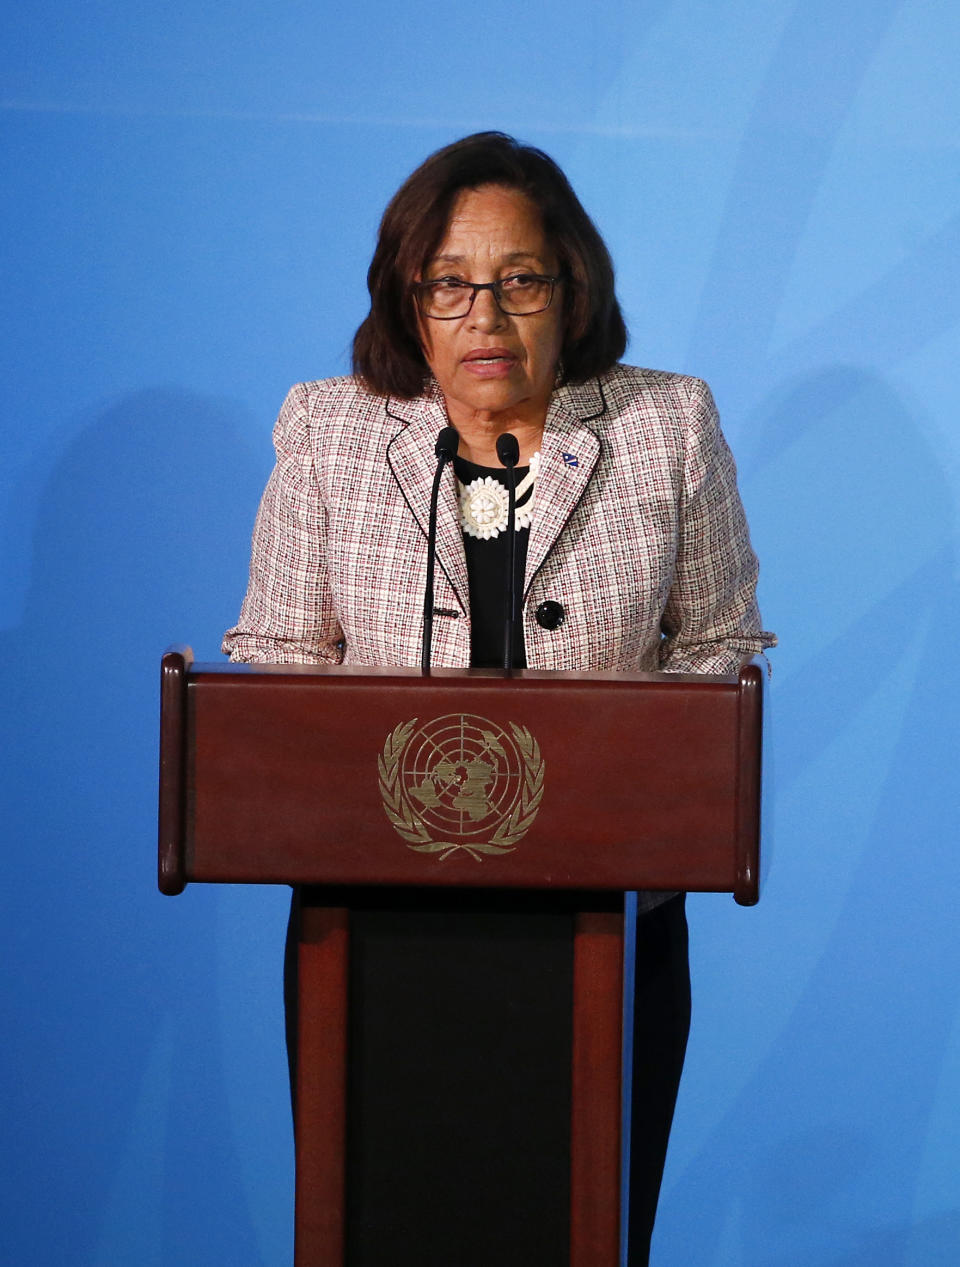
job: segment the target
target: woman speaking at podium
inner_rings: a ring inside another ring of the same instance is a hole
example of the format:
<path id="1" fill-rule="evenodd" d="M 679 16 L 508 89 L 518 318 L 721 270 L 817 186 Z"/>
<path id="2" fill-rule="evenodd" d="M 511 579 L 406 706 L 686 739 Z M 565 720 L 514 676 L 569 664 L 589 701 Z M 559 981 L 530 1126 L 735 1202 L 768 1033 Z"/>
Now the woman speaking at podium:
<path id="1" fill-rule="evenodd" d="M 404 183 L 385 210 L 369 274 L 370 312 L 353 339 L 353 376 L 301 384 L 290 390 L 275 427 L 276 465 L 262 499 L 254 533 L 249 586 L 238 622 L 224 637 L 224 650 L 239 661 L 418 666 L 422 659 L 428 509 L 438 434 L 454 427 L 459 443 L 440 491 L 431 663 L 451 667 L 512 665 L 537 669 L 728 673 L 775 641 L 762 629 L 755 599 L 757 572 L 731 459 L 708 387 L 699 379 L 618 364 L 627 343 L 608 251 L 562 172 L 548 156 L 499 133 L 480 133 L 433 153 Z M 640 893 L 638 910 L 630 1212 L 630 1263 L 645 1264 L 690 1020 L 687 934 L 682 894 Z M 508 472 L 498 456 L 498 439 L 514 436 L 515 527 L 508 541 Z M 513 546 L 516 619 L 509 648 L 503 615 Z"/>

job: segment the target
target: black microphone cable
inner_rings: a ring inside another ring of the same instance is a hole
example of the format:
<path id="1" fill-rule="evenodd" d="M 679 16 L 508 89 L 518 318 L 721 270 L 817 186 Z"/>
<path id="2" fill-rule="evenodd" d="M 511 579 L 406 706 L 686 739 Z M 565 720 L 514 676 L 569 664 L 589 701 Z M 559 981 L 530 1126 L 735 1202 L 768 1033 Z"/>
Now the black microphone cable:
<path id="1" fill-rule="evenodd" d="M 504 668 L 510 672 L 513 667 L 514 639 L 517 615 L 516 604 L 516 559 L 517 549 L 515 519 L 516 513 L 516 485 L 515 468 L 519 460 L 519 444 L 513 433 L 503 433 L 497 439 L 496 450 L 498 458 L 507 471 L 508 505 L 507 527 L 508 541 L 508 571 L 505 610 L 504 635 Z"/>
<path id="2" fill-rule="evenodd" d="M 459 434 L 453 426 L 447 426 L 439 432 L 435 446 L 437 465 L 432 488 L 429 513 L 427 569 L 424 596 L 422 645 L 421 652 L 421 669 L 424 674 L 429 674 L 430 666 L 434 605 L 434 588 L 437 512 L 440 482 L 445 465 L 455 457 L 459 446 Z"/>

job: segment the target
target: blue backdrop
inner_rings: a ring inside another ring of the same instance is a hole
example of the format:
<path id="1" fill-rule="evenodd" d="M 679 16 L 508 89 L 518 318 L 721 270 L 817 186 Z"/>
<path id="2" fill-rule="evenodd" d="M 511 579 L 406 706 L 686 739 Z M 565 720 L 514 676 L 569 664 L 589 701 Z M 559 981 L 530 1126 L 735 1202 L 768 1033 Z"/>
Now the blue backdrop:
<path id="1" fill-rule="evenodd" d="M 241 601 L 255 504 L 271 463 L 269 427 L 289 383 L 344 371 L 379 214 L 396 184 L 433 148 L 469 131 L 497 126 L 548 149 L 567 171 L 614 253 L 635 363 L 695 373 L 712 382 L 735 455 L 762 569 L 764 623 L 778 632 L 769 752 L 769 884 L 756 911 L 715 895 L 692 899 L 695 1022 L 662 1203 L 653 1262 L 707 1267 L 928 1267 L 959 1262 L 960 994 L 956 855 L 959 428 L 954 405 L 960 311 L 960 9 L 953 0 L 614 0 L 589 15 L 569 2 L 323 6 L 305 0 L 36 3 L 8 16 L 0 62 L 3 451 L 2 647 L 3 695 L 3 1152 L 0 1260 L 8 1264 L 269 1267 L 291 1261 L 292 1176 L 279 991 L 284 892 L 193 887 L 173 902 L 154 891 L 157 660 L 166 642 L 187 639 L 208 660 Z"/>

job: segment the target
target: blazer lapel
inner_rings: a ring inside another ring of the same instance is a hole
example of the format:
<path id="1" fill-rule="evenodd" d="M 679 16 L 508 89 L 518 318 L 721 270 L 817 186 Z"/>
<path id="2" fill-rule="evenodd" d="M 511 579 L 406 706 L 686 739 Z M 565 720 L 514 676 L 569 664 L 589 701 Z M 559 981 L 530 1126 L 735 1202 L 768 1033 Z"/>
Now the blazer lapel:
<path id="1" fill-rule="evenodd" d="M 607 408 L 598 379 L 585 385 L 559 389 L 553 394 L 545 425 L 526 563 L 525 594 L 585 493 L 602 453 L 602 445 L 598 431 L 588 424 L 602 416 Z"/>
<path id="2" fill-rule="evenodd" d="M 387 462 L 412 515 L 426 539 L 429 529 L 429 504 L 436 466 L 435 443 L 440 430 L 449 424 L 439 391 L 432 395 L 412 401 L 389 398 L 386 405 L 387 415 L 396 422 L 397 432 L 387 446 Z M 468 612 L 468 579 L 460 525 L 456 483 L 452 465 L 448 465 L 441 482 L 438 506 L 436 552 L 437 565 L 447 578 L 465 616 Z"/>

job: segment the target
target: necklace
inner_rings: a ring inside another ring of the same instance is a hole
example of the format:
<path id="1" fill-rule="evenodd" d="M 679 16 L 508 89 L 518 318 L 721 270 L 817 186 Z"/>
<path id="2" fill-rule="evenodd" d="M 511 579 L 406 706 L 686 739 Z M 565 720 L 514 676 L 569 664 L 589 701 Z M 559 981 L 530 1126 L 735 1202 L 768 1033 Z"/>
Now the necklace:
<path id="1" fill-rule="evenodd" d="M 457 480 L 461 528 L 466 535 L 484 540 L 496 537 L 507 528 L 509 494 L 506 486 L 493 476 L 477 477 L 466 485 Z M 528 473 L 516 486 L 516 501 L 527 498 L 523 506 L 517 505 L 515 512 L 515 530 L 529 529 L 532 519 L 536 480 L 541 457 L 538 451 L 531 457 Z"/>

